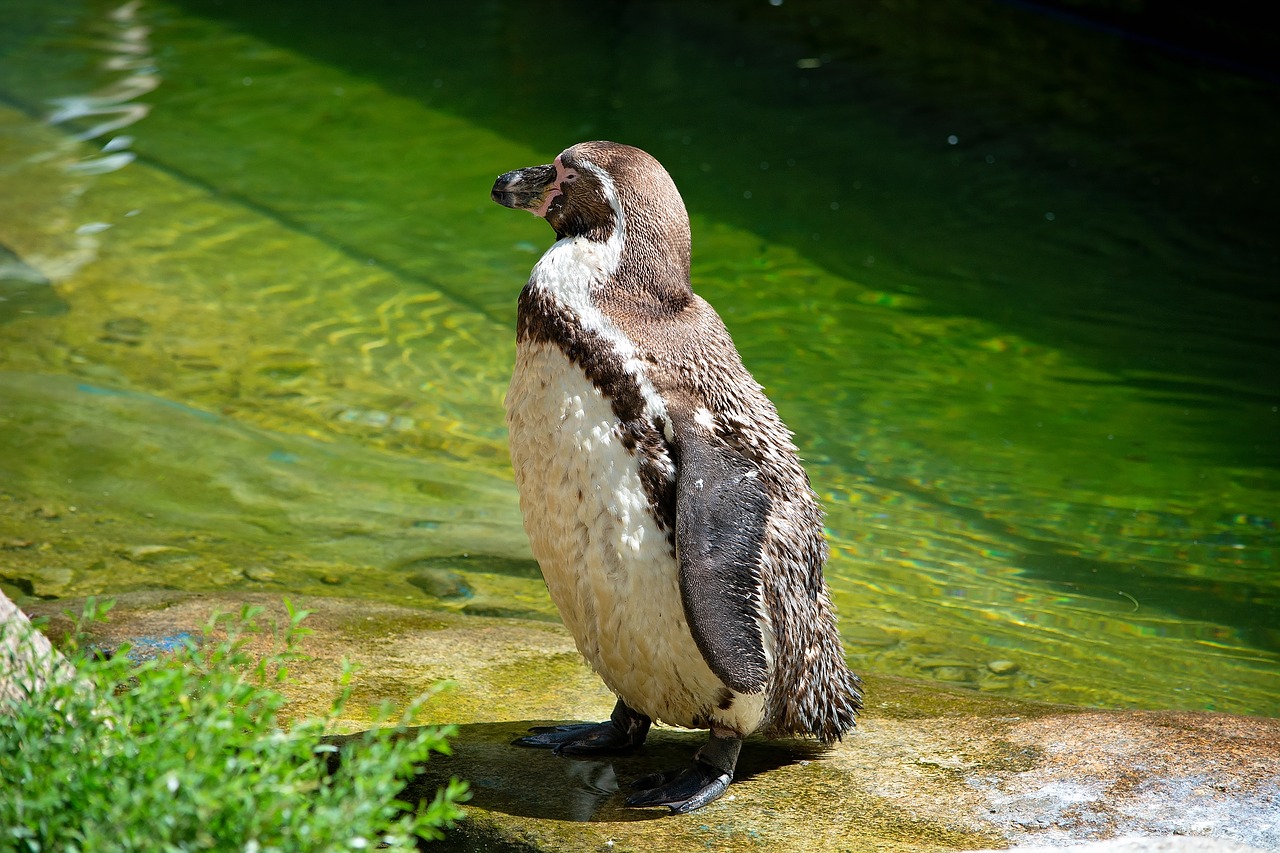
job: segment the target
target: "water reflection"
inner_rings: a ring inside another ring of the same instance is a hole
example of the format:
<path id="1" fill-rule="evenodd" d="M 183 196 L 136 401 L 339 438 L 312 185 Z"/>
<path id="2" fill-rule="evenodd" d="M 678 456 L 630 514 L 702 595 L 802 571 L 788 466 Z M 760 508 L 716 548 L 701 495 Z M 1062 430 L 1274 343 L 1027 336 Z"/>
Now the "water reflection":
<path id="1" fill-rule="evenodd" d="M 759 4 L 732 21 L 674 5 L 563 15 L 579 73 L 571 82 L 528 35 L 546 22 L 539 4 L 398 7 L 383 16 L 348 4 L 208 2 L 130 6 L 118 22 L 100 2 L 61 0 L 65 18 L 33 22 L 39 36 L 0 27 L 9 55 L 0 84 L 18 104 L 37 105 L 98 82 L 48 43 L 102 44 L 99 21 L 109 19 L 129 83 L 84 97 L 70 133 L 105 138 L 121 119 L 148 116 L 98 149 L 60 136 L 86 162 L 136 152 L 135 167 L 64 187 L 33 165 L 0 174 L 9 197 L 26 199 L 33 214 L 1 223 L 16 262 L 60 285 L 71 312 L 35 311 L 0 326 L 5 369 L 76 377 L 126 394 L 93 442 L 127 445 L 134 428 L 155 438 L 154 468 L 120 453 L 114 477 L 180 478 L 223 485 L 249 502 L 261 536 L 242 549 L 209 544 L 241 525 L 246 503 L 195 497 L 203 553 L 219 553 L 218 584 L 269 583 L 283 589 L 331 583 L 343 591 L 546 617 L 547 605 L 514 526 L 500 404 L 510 364 L 514 296 L 549 234 L 543 224 L 498 216 L 485 197 L 494 175 L 588 136 L 612 136 L 649 147 L 674 173 L 694 216 L 695 286 L 721 310 L 749 364 L 794 428 L 829 514 L 832 583 L 858 665 L 1065 701 L 1275 710 L 1278 481 L 1274 261 L 1263 232 L 1271 207 L 1238 182 L 1271 143 L 1255 132 L 1226 163 L 1218 131 L 1266 121 L 1251 84 L 1219 80 L 1184 86 L 1200 72 L 1112 54 L 1068 31 L 1030 29 L 1072 62 L 1005 80 L 1027 62 L 1026 27 L 998 12 L 966 49 L 942 44 L 936 67 L 900 47 L 901 18 L 852 34 L 850 14 L 819 4 L 825 30 Z M 266 441 L 247 458 L 182 456 L 185 421 L 148 403 L 159 398 L 270 434 L 330 443 L 319 458 L 292 440 Z M 9 406 L 13 458 L 45 458 L 35 421 L 82 425 L 65 384 L 31 380 Z M 123 558 L 58 560 L 31 547 L 13 551 L 14 571 L 39 592 L 69 594 L 105 588 Z M 24 508 L 88 503 L 53 475 L 73 473 L 62 458 L 44 467 L 1 461 L 4 482 Z M 1170 104 L 1196 118 L 1177 151 L 1159 152 Z M 12 150 L 48 151 L 53 144 L 6 111 Z M 141 521 L 123 551 L 191 533 Z M 97 241 L 90 266 L 52 264 L 69 240 Z M 1140 156 L 1098 133 L 1111 122 L 1135 132 Z M 27 514 L 7 516 L 18 541 L 40 541 Z M 95 498 L 97 524 L 138 505 Z M 168 563 L 147 570 L 177 585 L 201 580 Z M 1185 196 L 1152 180 L 1186 179 Z M 1113 93 L 1113 79 L 1133 80 L 1134 93 Z M 863 55 L 866 37 L 894 47 Z M 305 483 L 305 502 L 280 483 Z"/>
<path id="2" fill-rule="evenodd" d="M 94 140 L 134 124 L 149 115 L 150 105 L 135 100 L 157 89 L 161 82 L 155 66 L 149 39 L 151 30 L 141 22 L 139 12 L 143 0 L 133 0 L 110 12 L 99 28 L 106 40 L 91 46 L 108 54 L 101 64 L 104 70 L 128 72 L 126 76 L 91 94 L 51 98 L 50 102 L 55 108 L 46 120 L 53 125 L 68 123 L 81 124 L 80 119 L 90 119 L 96 122 L 86 129 L 73 133 L 69 138 L 73 143 Z M 107 139 L 99 155 L 83 158 L 66 166 L 69 171 L 87 175 L 103 174 L 117 170 L 132 162 L 137 156 L 130 148 L 134 138 L 125 134 Z"/>

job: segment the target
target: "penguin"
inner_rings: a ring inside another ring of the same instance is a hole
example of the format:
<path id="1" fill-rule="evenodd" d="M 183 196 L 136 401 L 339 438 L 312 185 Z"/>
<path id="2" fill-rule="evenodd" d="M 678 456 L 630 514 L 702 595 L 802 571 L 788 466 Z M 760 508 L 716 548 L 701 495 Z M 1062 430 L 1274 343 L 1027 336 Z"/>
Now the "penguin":
<path id="1" fill-rule="evenodd" d="M 490 195 L 496 203 L 546 219 L 557 236 L 518 295 L 516 363 L 505 401 L 510 450 L 525 528 L 548 590 L 580 652 L 618 699 L 609 721 L 534 729 L 514 743 L 576 756 L 627 752 L 643 744 L 653 722 L 710 731 L 690 766 L 647 776 L 635 782 L 627 806 L 667 806 L 673 813 L 688 813 L 722 796 L 732 780 L 744 737 L 757 733 L 770 737 L 808 734 L 829 745 L 854 728 L 862 703 L 861 682 L 846 664 L 823 571 L 827 553 L 821 509 L 786 425 L 743 363 L 721 318 L 690 286 L 691 236 L 687 212 L 673 180 L 657 160 L 638 148 L 604 140 L 574 144 L 548 164 L 512 170 L 497 178 Z"/>

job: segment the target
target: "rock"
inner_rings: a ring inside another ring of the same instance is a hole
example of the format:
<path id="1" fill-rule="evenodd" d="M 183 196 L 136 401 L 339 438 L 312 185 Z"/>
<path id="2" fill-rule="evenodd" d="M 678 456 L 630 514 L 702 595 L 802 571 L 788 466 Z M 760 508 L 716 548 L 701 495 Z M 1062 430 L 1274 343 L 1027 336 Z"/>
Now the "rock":
<path id="1" fill-rule="evenodd" d="M 361 664 L 341 730 L 354 733 L 369 725 L 363 711 L 385 699 L 401 707 L 435 681 L 448 678 L 457 686 L 429 700 L 421 722 L 459 724 L 453 758 L 433 759 L 412 795 L 429 795 L 451 774 L 470 781 L 475 795 L 455 842 L 465 849 L 557 851 L 637 850 L 942 851 L 1023 845 L 1028 849 L 1101 841 L 1082 850 L 1127 853 L 1280 848 L 1280 720 L 1205 713 L 1089 710 L 1018 702 L 932 683 L 868 676 L 866 713 L 857 731 L 829 751 L 807 741 L 750 739 L 743 750 L 738 779 L 724 798 L 687 817 L 621 808 L 621 790 L 645 772 L 682 766 L 705 738 L 701 733 L 657 727 L 639 754 L 605 759 L 566 759 L 509 745 L 532 724 L 607 718 L 614 700 L 586 667 L 560 625 L 411 609 L 360 600 L 296 597 L 294 605 L 314 612 L 305 623 L 312 631 L 286 685 L 298 714 L 322 714 L 335 694 L 343 657 Z M 121 595 L 110 622 L 97 627 L 103 641 L 197 633 L 212 611 L 237 612 L 244 603 L 261 604 L 283 624 L 285 613 L 278 597 L 149 593 Z M 31 610 L 54 616 L 69 604 L 34 604 Z"/>
<path id="2" fill-rule="evenodd" d="M 1149 837 L 1119 838 L 1107 841 L 1063 847 L 1052 846 L 1014 847 L 1014 853 L 1266 853 L 1258 848 L 1234 842 L 1200 837 L 1166 836 L 1162 837 Z M 997 853 L 997 851 L 979 851 L 979 853 Z"/>
<path id="3" fill-rule="evenodd" d="M 1019 664 L 1014 661 L 1008 660 L 992 660 L 987 663 L 987 667 L 990 672 L 996 675 L 1007 675 L 1015 673 L 1020 669 Z"/>
<path id="4" fill-rule="evenodd" d="M 196 556 L 193 552 L 180 548 L 171 546 L 154 544 L 145 544 L 126 547 L 120 551 L 120 555 L 133 562 L 142 563 L 154 563 L 182 559 L 190 559 Z"/>
<path id="5" fill-rule="evenodd" d="M 431 568 L 414 573 L 408 577 L 408 583 L 414 586 L 430 596 L 443 599 L 462 599 L 471 598 L 474 594 L 462 574 L 445 569 Z"/>
<path id="6" fill-rule="evenodd" d="M 392 567 L 397 571 L 404 572 L 423 571 L 473 574 L 477 572 L 494 573 L 517 577 L 537 579 L 541 582 L 542 575 L 537 563 L 531 559 L 516 559 L 495 554 L 457 554 L 445 556 L 419 557 L 399 562 Z M 418 521 L 415 526 L 426 523 Z"/>
<path id="7" fill-rule="evenodd" d="M 242 574 L 247 580 L 257 583 L 269 583 L 276 580 L 276 573 L 270 568 L 263 566 L 252 566 L 243 570 Z"/>
<path id="8" fill-rule="evenodd" d="M 976 681 L 977 677 L 976 671 L 971 667 L 965 666 L 953 666 L 943 665 L 928 668 L 932 675 L 936 680 L 955 683 L 972 683 Z"/>
<path id="9" fill-rule="evenodd" d="M 4 713 L 4 706 L 11 700 L 16 700 L 43 689 L 51 681 L 74 677 L 74 672 L 59 652 L 52 648 L 46 636 L 34 628 L 25 615 L 4 594 L 0 592 L 0 713 Z"/>
<path id="10" fill-rule="evenodd" d="M 135 346 L 139 344 L 150 331 L 150 323 L 140 317 L 121 317 L 106 321 L 103 325 L 103 331 L 99 339 L 104 342 L 121 343 Z"/>

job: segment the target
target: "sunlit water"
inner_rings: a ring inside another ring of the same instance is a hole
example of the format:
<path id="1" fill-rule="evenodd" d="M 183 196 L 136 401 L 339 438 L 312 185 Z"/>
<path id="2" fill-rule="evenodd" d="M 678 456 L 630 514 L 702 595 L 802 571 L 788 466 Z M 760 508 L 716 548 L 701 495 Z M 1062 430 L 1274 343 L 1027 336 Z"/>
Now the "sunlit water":
<path id="1" fill-rule="evenodd" d="M 580 138 L 612 138 L 643 146 L 664 161 L 683 190 L 693 220 L 695 285 L 723 314 L 748 364 L 791 424 L 828 513 L 831 582 L 854 665 L 1050 701 L 1280 714 L 1280 365 L 1277 361 L 1276 85 L 1015 9 L 990 8 L 980 20 L 904 20 L 887 4 L 857 18 L 837 5 L 812 16 L 760 3 L 717 18 L 667 5 L 608 12 L 513 3 L 430 9 L 291 2 L 0 2 L 0 582 L 11 597 L 60 597 L 152 587 L 330 592 L 495 614 L 555 619 L 523 540 L 506 454 L 501 402 L 512 358 L 515 295 L 551 235 L 544 223 L 491 205 L 486 193 L 497 173 L 545 161 Z"/>

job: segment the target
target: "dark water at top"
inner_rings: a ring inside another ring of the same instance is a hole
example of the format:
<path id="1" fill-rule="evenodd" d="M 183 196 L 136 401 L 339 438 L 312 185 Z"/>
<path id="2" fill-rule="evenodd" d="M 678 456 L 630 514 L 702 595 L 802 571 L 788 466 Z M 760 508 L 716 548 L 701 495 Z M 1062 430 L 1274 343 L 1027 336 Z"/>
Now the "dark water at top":
<path id="1" fill-rule="evenodd" d="M 511 362 L 515 293 L 551 236 L 545 224 L 488 203 L 493 176 L 592 137 L 631 142 L 659 157 L 680 186 L 694 222 L 694 286 L 721 311 L 750 367 L 793 428 L 828 512 L 832 585 L 856 665 L 1055 701 L 1280 713 L 1280 311 L 1276 195 L 1280 134 L 1276 75 L 1248 39 L 1073 20 L 1019 5 L 977 4 L 968 11 L 907 4 L 683 4 L 106 2 L 0 2 L 0 580 L 12 596 L 63 596 L 154 586 L 322 591 L 437 603 L 471 612 L 555 618 L 523 543 L 510 482 L 500 404 Z"/>

